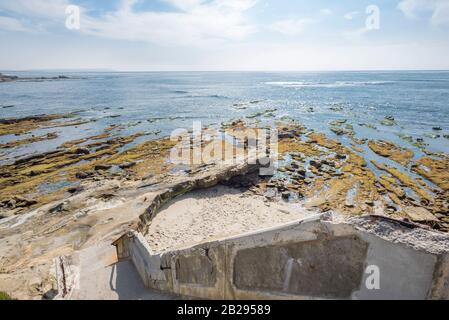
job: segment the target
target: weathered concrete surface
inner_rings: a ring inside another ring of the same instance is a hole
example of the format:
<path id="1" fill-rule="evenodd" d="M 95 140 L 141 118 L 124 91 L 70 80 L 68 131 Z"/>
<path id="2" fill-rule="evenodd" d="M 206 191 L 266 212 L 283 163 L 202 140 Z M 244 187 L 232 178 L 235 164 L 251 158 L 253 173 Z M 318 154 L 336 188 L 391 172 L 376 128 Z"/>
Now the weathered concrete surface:
<path id="1" fill-rule="evenodd" d="M 117 261 L 116 253 L 113 246 L 107 245 L 93 246 L 80 252 L 77 257 L 78 261 L 77 265 L 78 273 L 74 290 L 70 294 L 67 298 L 77 300 L 158 300 L 177 299 L 176 295 L 164 293 L 145 287 L 138 273 L 130 260 Z"/>
<path id="2" fill-rule="evenodd" d="M 363 236 L 370 244 L 366 261 L 366 265 L 375 265 L 379 267 L 381 274 L 380 286 L 382 290 L 368 290 L 365 286 L 361 286 L 359 290 L 354 293 L 354 297 L 360 299 L 395 299 L 399 298 L 414 299 L 422 299 L 426 297 L 430 291 L 434 271 L 436 266 L 437 256 L 418 251 L 383 240 L 369 234 Z M 362 283 L 365 283 L 369 275 L 365 273 Z"/>
<path id="3" fill-rule="evenodd" d="M 298 243 L 292 243 L 245 249 L 238 251 L 234 259 L 233 282 L 236 288 L 242 290 L 273 291 L 297 295 L 338 298 L 344 298 L 350 296 L 352 292 L 358 288 L 364 269 L 363 262 L 366 256 L 368 244 L 355 236 L 339 237 L 330 240 L 320 239 Z M 329 272 L 329 266 L 332 266 L 333 272 Z M 260 264 L 260 260 L 270 262 Z"/>
<path id="4" fill-rule="evenodd" d="M 287 224 L 283 226 L 203 244 L 183 250 L 154 255 L 143 236 L 136 232 L 130 232 L 115 243 L 127 248 L 129 255 L 147 287 L 187 296 L 218 299 L 448 299 L 449 265 L 449 236 L 439 233 L 418 228 L 412 228 L 387 220 L 370 217 L 346 219 L 321 215 Z M 379 272 L 379 287 L 370 287 L 373 265 Z"/>

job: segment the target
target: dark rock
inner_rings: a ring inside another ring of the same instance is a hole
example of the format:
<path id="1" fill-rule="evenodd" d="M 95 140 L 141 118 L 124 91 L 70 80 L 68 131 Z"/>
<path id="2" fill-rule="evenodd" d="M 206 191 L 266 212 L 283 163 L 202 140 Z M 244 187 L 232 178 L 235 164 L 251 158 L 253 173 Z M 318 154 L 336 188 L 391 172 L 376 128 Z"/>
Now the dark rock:
<path id="1" fill-rule="evenodd" d="M 279 192 L 283 192 L 287 190 L 286 186 L 282 184 L 278 185 L 276 185 L 276 187 Z"/>
<path id="2" fill-rule="evenodd" d="M 297 174 L 296 174 L 292 176 L 291 179 L 297 182 L 301 181 L 305 179 L 305 176 Z"/>
<path id="3" fill-rule="evenodd" d="M 63 212 L 68 211 L 68 207 L 67 203 L 63 202 L 49 209 L 49 213 L 53 214 L 55 213 L 59 213 Z"/>
<path id="4" fill-rule="evenodd" d="M 306 177 L 306 173 L 307 173 L 305 169 L 303 168 L 299 169 L 295 172 L 300 176 L 303 177 Z"/>
<path id="5" fill-rule="evenodd" d="M 331 127 L 330 130 L 335 133 L 335 134 L 339 136 L 344 135 L 350 133 L 346 130 L 341 128 L 335 127 Z"/>
<path id="6" fill-rule="evenodd" d="M 283 132 L 278 134 L 279 139 L 290 139 L 295 137 L 295 135 L 293 133 L 289 132 Z"/>
<path id="7" fill-rule="evenodd" d="M 75 176 L 77 177 L 75 178 L 82 179 L 86 179 L 92 176 L 93 174 L 93 173 L 89 171 L 83 172 L 85 171 L 79 171 L 81 172 L 77 172 Z"/>
<path id="8" fill-rule="evenodd" d="M 304 181 L 304 183 L 309 184 L 313 183 L 313 179 L 307 178 L 305 178 Z"/>
<path id="9" fill-rule="evenodd" d="M 254 186 L 258 184 L 260 178 L 257 173 L 249 173 L 251 174 L 236 176 L 232 178 L 227 181 L 223 181 L 222 184 L 233 187 L 238 188 L 244 188 L 246 189 Z"/>
<path id="10" fill-rule="evenodd" d="M 54 289 L 52 289 L 50 290 L 45 293 L 44 294 L 42 298 L 44 300 L 52 300 L 58 295 L 58 291 Z"/>
<path id="11" fill-rule="evenodd" d="M 386 210 L 392 212 L 396 212 L 397 210 L 397 208 L 393 205 L 387 205 Z"/>
<path id="12" fill-rule="evenodd" d="M 97 198 L 102 200 L 107 201 L 112 199 L 116 197 L 116 195 L 111 193 L 102 193 L 104 194 L 100 194 Z"/>
<path id="13" fill-rule="evenodd" d="M 292 162 L 291 165 L 291 167 L 295 169 L 299 169 L 300 167 L 301 166 L 297 163 L 296 162 Z"/>
<path id="14" fill-rule="evenodd" d="M 352 201 L 354 200 L 347 199 L 345 202 L 345 207 L 350 208 L 354 208 L 355 206 L 354 202 Z"/>
<path id="15" fill-rule="evenodd" d="M 331 172 L 332 176 L 336 177 L 340 177 L 344 175 L 344 173 L 342 172 L 332 172 L 332 174 Z"/>
<path id="16" fill-rule="evenodd" d="M 432 129 L 436 131 L 440 131 L 443 129 L 440 127 L 433 127 Z"/>
<path id="17" fill-rule="evenodd" d="M 109 149 L 111 147 L 108 145 L 104 146 L 102 146 L 96 149 L 95 148 L 95 152 L 97 152 Z"/>
<path id="18" fill-rule="evenodd" d="M 86 155 L 90 154 L 90 150 L 86 148 L 77 148 L 75 151 L 76 154 L 82 154 Z"/>
<path id="19" fill-rule="evenodd" d="M 19 196 L 14 196 L 14 197 L 8 200 L 6 200 L 2 202 L 2 206 L 8 208 L 12 209 L 17 208 L 24 208 L 29 207 L 38 203 L 37 202 L 36 200 L 29 199 Z"/>
<path id="20" fill-rule="evenodd" d="M 5 208 L 11 208 L 11 209 L 15 208 L 16 202 L 14 199 L 10 199 L 8 200 L 4 200 L 1 202 L 1 206 Z"/>
<path id="21" fill-rule="evenodd" d="M 134 162 L 127 162 L 125 163 L 124 163 L 120 165 L 119 164 L 119 168 L 123 169 L 127 169 L 132 167 L 136 165 L 136 163 Z"/>
<path id="22" fill-rule="evenodd" d="M 335 167 L 335 163 L 331 161 L 325 160 L 324 161 L 323 159 L 322 164 L 324 164 L 331 167 Z"/>
<path id="23" fill-rule="evenodd" d="M 322 163 L 320 161 L 312 160 L 310 161 L 310 165 L 318 169 L 320 169 L 322 167 Z"/>
<path id="24" fill-rule="evenodd" d="M 75 186 L 77 187 L 72 187 L 68 189 L 67 188 L 67 192 L 71 193 L 72 194 L 78 193 L 84 190 L 84 188 L 80 186 Z"/>
<path id="25" fill-rule="evenodd" d="M 97 165 L 93 168 L 97 171 L 103 170 L 107 171 L 107 170 L 111 169 L 112 166 L 110 165 L 103 164 L 99 164 Z"/>
<path id="26" fill-rule="evenodd" d="M 34 177 L 39 175 L 45 172 L 41 171 L 37 171 L 33 170 L 29 172 L 28 175 L 30 177 Z"/>
<path id="27" fill-rule="evenodd" d="M 42 159 L 48 156 L 59 153 L 61 151 L 57 150 L 52 150 L 54 151 L 51 151 L 39 154 L 27 156 L 15 161 L 13 165 L 17 165 L 29 162 L 40 159 Z"/>

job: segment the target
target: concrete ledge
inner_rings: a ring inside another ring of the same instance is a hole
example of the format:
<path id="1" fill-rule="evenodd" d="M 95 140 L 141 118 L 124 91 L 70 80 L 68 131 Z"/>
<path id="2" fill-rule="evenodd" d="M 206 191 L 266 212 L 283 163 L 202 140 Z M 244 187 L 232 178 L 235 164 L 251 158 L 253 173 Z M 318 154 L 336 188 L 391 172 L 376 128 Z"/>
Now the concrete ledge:
<path id="1" fill-rule="evenodd" d="M 147 287 L 185 296 L 215 299 L 447 299 L 449 292 L 449 236 L 423 229 L 400 226 L 389 220 L 379 222 L 379 218 L 364 217 L 340 221 L 330 221 L 328 216 L 316 216 L 311 218 L 239 236 L 202 244 L 193 247 L 157 255 L 152 253 L 141 233 L 131 232 L 116 241 L 115 246 L 123 248 L 117 251 L 130 257 Z M 378 270 L 379 288 L 373 280 Z"/>

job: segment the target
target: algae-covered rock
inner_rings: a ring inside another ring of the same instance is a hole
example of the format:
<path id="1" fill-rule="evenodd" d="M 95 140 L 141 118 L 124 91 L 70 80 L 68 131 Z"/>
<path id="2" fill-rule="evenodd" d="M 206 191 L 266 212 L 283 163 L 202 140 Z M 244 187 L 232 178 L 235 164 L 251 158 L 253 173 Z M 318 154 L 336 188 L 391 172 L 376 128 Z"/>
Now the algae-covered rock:
<path id="1" fill-rule="evenodd" d="M 417 160 L 415 164 L 412 166 L 412 170 L 420 175 L 425 178 L 431 181 L 437 185 L 444 190 L 449 190 L 449 159 L 436 159 L 428 157 L 424 157 Z"/>
<path id="2" fill-rule="evenodd" d="M 369 148 L 374 152 L 379 155 L 383 157 L 390 158 L 390 159 L 399 163 L 403 165 L 407 165 L 410 162 L 414 155 L 413 151 L 409 149 L 399 147 L 391 142 L 386 141 L 382 140 L 370 140 L 368 143 Z"/>
<path id="3" fill-rule="evenodd" d="M 403 140 L 409 142 L 409 143 L 413 143 L 413 137 L 410 135 L 409 135 L 402 133 L 398 133 L 397 136 Z"/>
<path id="4" fill-rule="evenodd" d="M 367 123 L 360 123 L 359 125 L 363 127 L 369 128 L 370 129 L 377 130 L 377 127 L 375 125 Z"/>
<path id="5" fill-rule="evenodd" d="M 393 126 L 397 124 L 394 117 L 392 116 L 385 116 L 385 117 L 381 122 L 382 125 L 387 126 Z"/>

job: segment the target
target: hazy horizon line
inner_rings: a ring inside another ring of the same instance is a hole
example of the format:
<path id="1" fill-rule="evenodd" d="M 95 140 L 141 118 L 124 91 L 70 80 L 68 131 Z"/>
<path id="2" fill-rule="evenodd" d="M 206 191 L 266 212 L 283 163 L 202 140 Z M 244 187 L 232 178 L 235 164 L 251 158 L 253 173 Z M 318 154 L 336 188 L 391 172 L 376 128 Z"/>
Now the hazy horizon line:
<path id="1" fill-rule="evenodd" d="M 215 69 L 207 70 L 194 70 L 196 69 L 188 70 L 156 70 L 126 70 L 104 69 L 96 69 L 82 68 L 74 69 L 70 68 L 70 69 L 6 69 L 0 69 L 0 73 L 9 72 L 85 72 L 108 73 L 146 73 L 169 72 L 230 72 L 228 73 L 235 72 L 299 72 L 297 73 L 306 72 L 448 72 L 449 69 L 401 69 L 339 69 L 295 70 L 256 69 L 252 70 L 213 70 Z"/>

